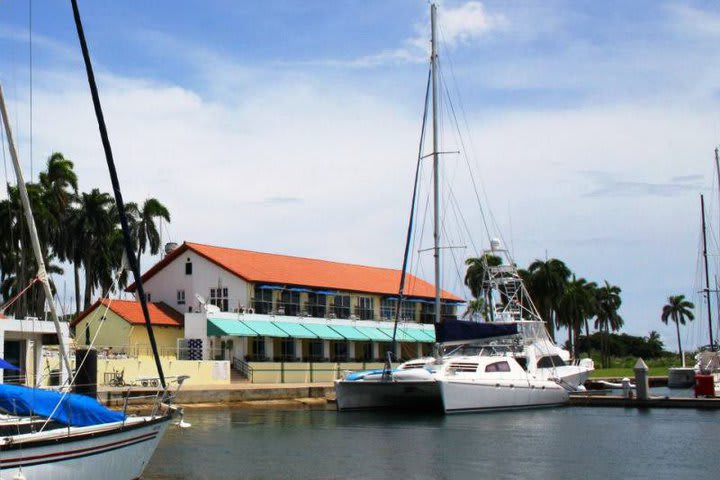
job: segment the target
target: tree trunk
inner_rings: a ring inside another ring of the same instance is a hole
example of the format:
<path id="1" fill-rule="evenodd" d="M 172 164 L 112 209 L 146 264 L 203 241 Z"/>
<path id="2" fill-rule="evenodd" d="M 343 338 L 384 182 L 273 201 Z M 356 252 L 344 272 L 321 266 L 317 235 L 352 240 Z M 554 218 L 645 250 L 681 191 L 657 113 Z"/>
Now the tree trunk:
<path id="1" fill-rule="evenodd" d="M 81 310 L 80 284 L 80 277 L 78 261 L 73 263 L 74 271 L 74 277 L 75 299 L 75 304 L 76 308 L 75 313 L 79 314 Z"/>
<path id="2" fill-rule="evenodd" d="M 678 342 L 679 353 L 680 353 L 682 363 L 682 367 L 685 367 L 686 365 L 684 356 L 683 351 L 681 346 L 681 342 L 679 326 L 679 322 L 677 320 L 675 321 L 676 325 Z"/>
<path id="3" fill-rule="evenodd" d="M 92 271 L 93 267 L 92 265 L 92 261 L 86 261 L 85 270 L 85 281 L 84 304 L 84 309 L 89 308 L 91 304 L 91 299 L 93 291 L 92 278 Z"/>

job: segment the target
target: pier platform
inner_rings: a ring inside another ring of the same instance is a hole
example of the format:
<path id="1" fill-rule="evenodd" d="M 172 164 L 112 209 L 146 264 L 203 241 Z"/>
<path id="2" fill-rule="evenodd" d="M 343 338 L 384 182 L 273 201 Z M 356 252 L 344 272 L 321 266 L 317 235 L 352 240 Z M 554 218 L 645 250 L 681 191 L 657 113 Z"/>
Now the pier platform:
<path id="1" fill-rule="evenodd" d="M 576 407 L 611 407 L 634 408 L 681 408 L 704 409 L 720 409 L 720 398 L 666 397 L 653 397 L 647 400 L 630 399 L 622 396 L 587 393 L 575 393 L 570 395 L 570 400 L 569 405 Z"/>

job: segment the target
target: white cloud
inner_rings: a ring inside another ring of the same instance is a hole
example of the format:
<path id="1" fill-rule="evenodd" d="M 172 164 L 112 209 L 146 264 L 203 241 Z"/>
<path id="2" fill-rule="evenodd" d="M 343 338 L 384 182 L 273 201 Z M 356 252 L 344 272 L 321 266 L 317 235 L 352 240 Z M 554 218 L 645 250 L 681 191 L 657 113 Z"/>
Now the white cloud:
<path id="1" fill-rule="evenodd" d="M 673 4 L 667 7 L 678 28 L 685 33 L 696 35 L 698 34 L 712 36 L 720 36 L 720 15 L 701 10 L 687 5 Z"/>

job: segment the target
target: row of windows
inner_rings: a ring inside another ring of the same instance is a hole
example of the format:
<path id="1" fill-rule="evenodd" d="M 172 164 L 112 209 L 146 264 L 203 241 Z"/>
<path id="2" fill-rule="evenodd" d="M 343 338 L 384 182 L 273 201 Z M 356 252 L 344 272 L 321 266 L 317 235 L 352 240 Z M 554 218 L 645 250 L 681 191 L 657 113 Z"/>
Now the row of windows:
<path id="1" fill-rule="evenodd" d="M 373 358 L 371 342 L 356 343 L 356 354 L 354 358 L 350 358 L 349 353 L 348 342 L 342 341 L 335 341 L 330 343 L 330 356 L 325 358 L 322 340 L 311 340 L 307 342 L 307 346 L 298 358 L 295 339 L 281 339 L 280 344 L 280 352 L 274 356 L 273 361 L 294 361 L 298 360 L 307 361 L 372 361 L 385 359 L 392 345 L 388 343 L 381 344 L 379 350 L 379 358 Z M 245 359 L 249 361 L 263 361 L 270 360 L 266 355 L 266 343 L 264 337 L 254 337 L 250 343 L 250 352 Z"/>

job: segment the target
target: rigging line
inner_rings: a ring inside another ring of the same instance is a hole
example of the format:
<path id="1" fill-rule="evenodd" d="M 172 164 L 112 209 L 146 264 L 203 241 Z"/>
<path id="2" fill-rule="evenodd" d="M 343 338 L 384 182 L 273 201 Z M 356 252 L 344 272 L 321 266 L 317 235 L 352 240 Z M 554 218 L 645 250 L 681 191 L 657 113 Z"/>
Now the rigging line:
<path id="1" fill-rule="evenodd" d="M 447 103 L 450 109 L 449 110 L 453 118 L 463 152 L 463 157 L 468 167 L 469 174 L 475 195 L 478 206 L 486 233 L 488 242 L 491 242 L 491 235 L 486 216 L 480 197 L 477 184 L 473 170 L 469 162 L 469 158 L 465 152 L 467 151 L 462 134 L 459 129 L 459 124 L 453 103 L 445 81 L 443 71 L 440 69 L 440 75 L 443 80 L 442 85 L 445 87 L 444 90 L 447 97 Z M 498 234 L 502 237 L 501 233 Z"/>
<path id="2" fill-rule="evenodd" d="M 411 244 L 411 236 L 413 229 L 414 217 L 419 175 L 422 162 L 422 156 L 425 134 L 425 128 L 427 120 L 429 93 L 430 93 L 431 77 L 432 70 L 430 69 L 428 73 L 424 106 L 424 111 L 421 129 L 421 134 L 418 149 L 418 155 L 417 159 L 410 214 L 408 223 L 401 275 L 399 289 L 399 299 L 397 303 L 395 320 L 392 338 L 393 352 L 395 349 L 396 341 L 397 325 L 400 314 L 400 306 L 404 297 L 405 279 L 407 268 L 409 251 Z M 388 359 L 387 367 L 390 367 Z"/>
<path id="3" fill-rule="evenodd" d="M 30 169 L 31 173 L 30 177 L 30 181 L 33 181 L 34 176 L 33 161 L 33 39 L 32 35 L 33 31 L 32 0 L 28 1 L 29 8 L 28 14 L 29 32 L 29 70 L 30 90 L 30 94 L 29 98 L 30 102 L 30 106 L 29 119 L 30 123 L 29 128 L 30 132 L 30 143 L 29 147 L 30 151 Z"/>

